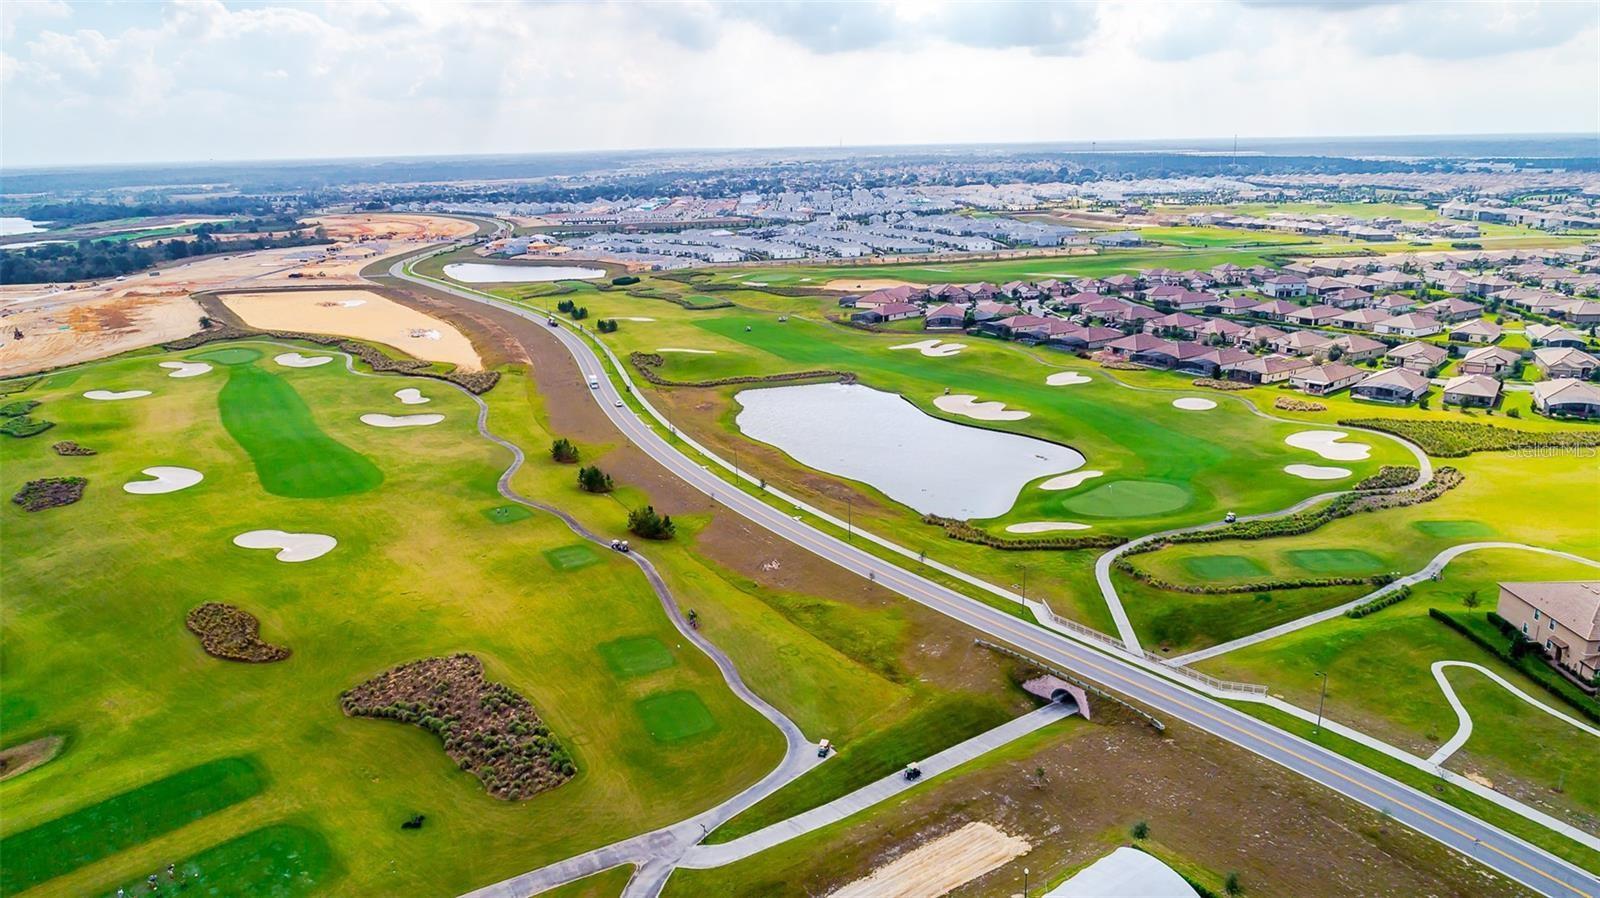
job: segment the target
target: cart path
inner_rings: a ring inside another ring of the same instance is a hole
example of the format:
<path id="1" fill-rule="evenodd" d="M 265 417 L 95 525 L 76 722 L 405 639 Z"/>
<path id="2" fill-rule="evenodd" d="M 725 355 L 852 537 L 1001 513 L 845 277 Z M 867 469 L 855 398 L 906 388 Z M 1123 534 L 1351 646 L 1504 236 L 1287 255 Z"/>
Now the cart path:
<path id="1" fill-rule="evenodd" d="M 1170 659 L 1170 663 L 1177 665 L 1188 665 L 1278 637 L 1337 617 L 1349 610 L 1405 587 L 1434 578 L 1454 559 L 1465 553 L 1486 549 L 1507 549 L 1527 551 L 1557 557 L 1598 568 L 1600 562 L 1568 552 L 1513 542 L 1484 541 L 1460 544 L 1442 550 L 1420 570 L 1347 602 L 1240 638 Z"/>
<path id="2" fill-rule="evenodd" d="M 1473 730 L 1473 720 L 1444 672 L 1447 668 L 1458 667 L 1477 671 L 1490 679 L 1524 702 L 1592 736 L 1600 738 L 1600 730 L 1574 718 L 1539 701 L 1512 684 L 1496 673 L 1476 663 L 1455 660 L 1435 661 L 1431 667 L 1433 675 L 1458 718 L 1458 729 L 1454 735 L 1427 759 L 1430 764 L 1440 766 L 1469 740 Z"/>

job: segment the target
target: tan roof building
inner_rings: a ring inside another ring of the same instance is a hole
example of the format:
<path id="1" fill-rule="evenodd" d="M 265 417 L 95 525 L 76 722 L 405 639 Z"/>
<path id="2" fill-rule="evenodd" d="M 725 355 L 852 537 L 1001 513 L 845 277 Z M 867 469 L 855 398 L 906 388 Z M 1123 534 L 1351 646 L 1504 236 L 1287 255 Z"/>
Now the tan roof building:
<path id="1" fill-rule="evenodd" d="M 1600 670 L 1600 581 L 1556 581 L 1552 582 L 1501 582 L 1497 610 L 1498 614 L 1546 652 L 1552 663 L 1586 682 L 1593 682 Z"/>

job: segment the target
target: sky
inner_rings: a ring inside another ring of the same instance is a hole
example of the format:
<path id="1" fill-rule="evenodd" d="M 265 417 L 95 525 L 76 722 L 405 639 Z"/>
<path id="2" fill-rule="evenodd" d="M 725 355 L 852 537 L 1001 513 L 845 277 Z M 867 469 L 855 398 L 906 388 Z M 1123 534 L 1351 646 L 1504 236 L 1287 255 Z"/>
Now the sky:
<path id="1" fill-rule="evenodd" d="M 0 4 L 0 166 L 669 148 L 1028 142 L 1186 138 L 1585 132 L 1600 131 L 1600 2 L 1315 2 L 1311 0 L 1190 0 L 1186 2 L 890 2 L 704 2 L 431 2 L 427 0 L 88 2 L 9 0 Z"/>

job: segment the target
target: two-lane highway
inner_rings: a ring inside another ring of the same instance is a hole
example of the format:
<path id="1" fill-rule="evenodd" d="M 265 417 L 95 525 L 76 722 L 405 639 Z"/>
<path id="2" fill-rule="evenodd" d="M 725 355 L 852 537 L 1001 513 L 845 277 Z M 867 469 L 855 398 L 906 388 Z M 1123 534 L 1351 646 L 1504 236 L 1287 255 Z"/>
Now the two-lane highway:
<path id="1" fill-rule="evenodd" d="M 1371 807 L 1544 895 L 1600 898 L 1600 878 L 1442 801 L 1160 676 L 1135 659 L 1086 645 L 1022 620 L 894 564 L 801 521 L 728 484 L 674 447 L 634 414 L 612 382 L 599 355 L 585 338 L 565 326 L 549 330 L 571 353 L 583 377 L 597 379 L 596 399 L 617 428 L 634 444 L 680 478 L 709 495 L 719 505 L 836 564 L 1053 665 L 1074 671 L 1164 715 L 1202 729 Z M 538 322 L 545 317 L 487 294 L 412 274 L 405 268 L 415 257 L 395 263 L 389 274 L 468 301 L 496 306 Z"/>

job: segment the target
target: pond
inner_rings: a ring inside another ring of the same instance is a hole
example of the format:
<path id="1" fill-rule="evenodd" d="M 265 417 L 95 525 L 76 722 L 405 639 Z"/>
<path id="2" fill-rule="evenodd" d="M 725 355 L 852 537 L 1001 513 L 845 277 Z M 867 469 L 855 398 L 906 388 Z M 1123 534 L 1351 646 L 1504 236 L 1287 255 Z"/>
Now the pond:
<path id="1" fill-rule="evenodd" d="M 465 262 L 446 264 L 443 269 L 446 276 L 463 283 L 523 283 L 581 279 L 595 279 L 604 277 L 604 269 L 566 266 L 518 265 Z"/>
<path id="2" fill-rule="evenodd" d="M 38 233 L 46 230 L 40 223 L 19 217 L 0 216 L 0 236 L 8 236 L 22 234 Z"/>
<path id="3" fill-rule="evenodd" d="M 1024 485 L 1036 479 L 1077 469 L 1085 458 L 1071 448 L 1029 437 L 961 425 L 928 415 L 898 395 L 852 384 L 816 384 L 744 390 L 734 396 L 741 408 L 735 421 L 743 434 L 777 447 L 807 466 L 867 484 L 919 512 L 964 519 L 992 518 L 1009 512 Z"/>

